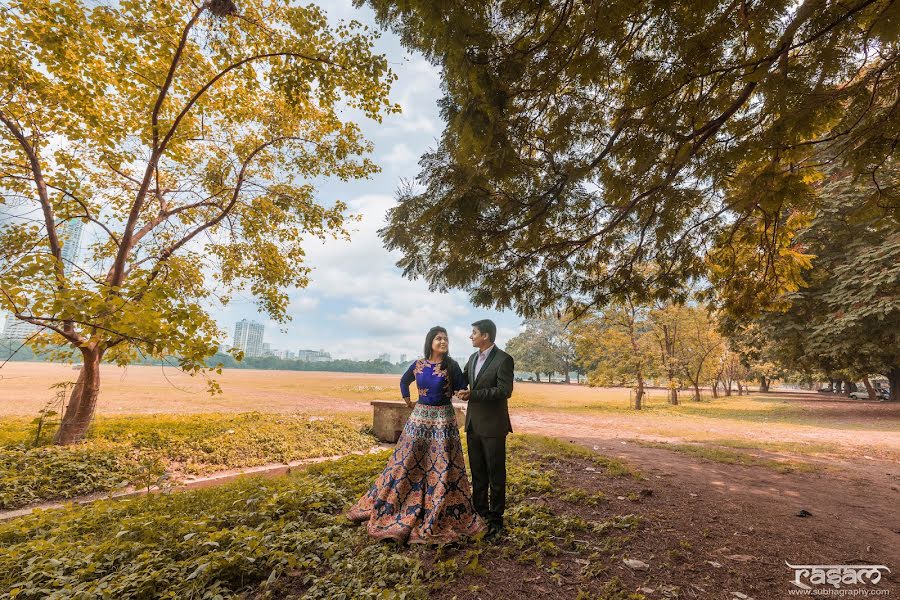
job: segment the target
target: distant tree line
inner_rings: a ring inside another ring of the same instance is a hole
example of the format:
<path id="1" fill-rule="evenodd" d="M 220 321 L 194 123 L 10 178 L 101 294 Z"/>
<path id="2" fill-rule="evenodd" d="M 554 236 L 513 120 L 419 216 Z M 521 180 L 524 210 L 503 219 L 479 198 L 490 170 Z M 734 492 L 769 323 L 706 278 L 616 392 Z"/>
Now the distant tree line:
<path id="1" fill-rule="evenodd" d="M 231 354 L 218 353 L 206 360 L 206 367 L 213 368 L 220 364 L 222 368 L 303 371 L 315 371 L 384 374 L 402 374 L 409 365 L 405 363 L 391 363 L 377 359 L 365 361 L 343 359 L 319 362 L 310 362 L 299 360 L 286 360 L 274 356 L 256 357 L 245 357 L 239 362 Z M 47 352 L 36 353 L 28 346 L 21 347 L 21 342 L 4 340 L 0 344 L 0 361 L 8 360 L 30 362 L 51 361 L 51 354 Z M 179 365 L 179 359 L 175 357 L 160 358 L 156 357 L 142 357 L 135 360 L 130 364 L 143 365 L 157 365 L 166 364 L 174 366 Z M 73 361 L 77 358 L 73 349 Z"/>

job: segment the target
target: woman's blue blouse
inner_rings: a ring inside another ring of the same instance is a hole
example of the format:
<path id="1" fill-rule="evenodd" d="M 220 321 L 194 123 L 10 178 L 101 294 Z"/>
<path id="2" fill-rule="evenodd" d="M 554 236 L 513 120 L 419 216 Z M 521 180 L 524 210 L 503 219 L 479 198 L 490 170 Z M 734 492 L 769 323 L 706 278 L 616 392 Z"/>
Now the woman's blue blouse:
<path id="1" fill-rule="evenodd" d="M 442 370 L 439 363 L 433 363 L 425 358 L 414 361 L 400 379 L 400 390 L 403 398 L 410 397 L 410 384 L 415 381 L 418 391 L 418 403 L 435 406 L 450 404 L 452 394 L 467 387 L 464 375 L 458 364 L 453 362 L 447 370 Z"/>

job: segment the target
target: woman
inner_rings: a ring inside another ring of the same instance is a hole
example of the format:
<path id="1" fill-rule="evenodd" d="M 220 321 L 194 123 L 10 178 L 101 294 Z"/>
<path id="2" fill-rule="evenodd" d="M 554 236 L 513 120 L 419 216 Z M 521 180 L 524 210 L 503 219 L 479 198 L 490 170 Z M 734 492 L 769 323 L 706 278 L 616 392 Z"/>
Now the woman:
<path id="1" fill-rule="evenodd" d="M 442 327 L 433 327 L 426 336 L 423 358 L 412 363 L 400 380 L 401 393 L 408 406 L 414 405 L 410 400 L 410 384 L 415 381 L 418 391 L 418 399 L 385 469 L 366 493 L 348 512 L 348 519 L 359 522 L 367 521 L 368 534 L 377 539 L 392 539 L 400 542 L 440 544 L 454 542 L 465 536 L 473 536 L 486 529 L 486 525 L 473 508 L 470 486 L 466 471 L 459 431 L 451 398 L 457 391 L 466 389 L 465 378 L 458 364 L 448 356 L 448 332 Z"/>

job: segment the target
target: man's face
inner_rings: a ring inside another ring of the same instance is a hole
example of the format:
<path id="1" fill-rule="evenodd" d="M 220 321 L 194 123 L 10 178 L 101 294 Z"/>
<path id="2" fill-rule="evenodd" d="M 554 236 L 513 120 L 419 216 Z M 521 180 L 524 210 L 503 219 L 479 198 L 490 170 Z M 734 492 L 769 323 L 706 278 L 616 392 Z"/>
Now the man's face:
<path id="1" fill-rule="evenodd" d="M 486 333 L 482 333 L 477 327 L 473 327 L 470 337 L 471 342 L 473 347 L 479 348 L 489 343 L 489 337 Z"/>

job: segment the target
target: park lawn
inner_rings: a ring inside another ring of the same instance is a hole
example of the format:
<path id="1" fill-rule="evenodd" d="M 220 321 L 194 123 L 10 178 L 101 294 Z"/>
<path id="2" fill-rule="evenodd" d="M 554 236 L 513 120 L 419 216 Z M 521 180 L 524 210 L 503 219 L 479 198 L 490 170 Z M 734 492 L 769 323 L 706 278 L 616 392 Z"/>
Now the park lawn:
<path id="1" fill-rule="evenodd" d="M 578 567 L 572 576 L 587 598 L 602 593 L 617 599 L 642 599 L 643 595 L 629 595 L 617 578 L 597 579 L 603 564 L 623 551 L 642 522 L 634 513 L 621 511 L 596 520 L 579 515 L 574 508 L 592 497 L 594 505 L 607 502 L 601 493 L 586 494 L 562 483 L 558 470 L 587 469 L 605 481 L 619 481 L 620 485 L 639 486 L 643 477 L 624 463 L 596 455 L 581 447 L 534 436 L 513 435 L 509 444 L 507 535 L 502 546 L 492 546 L 478 539 L 456 551 L 371 542 L 363 528 L 350 524 L 341 514 L 359 497 L 384 466 L 390 451 L 320 463 L 280 478 L 247 478 L 215 488 L 100 502 L 89 505 L 36 513 L 0 525 L 0 591 L 0 598 L 139 597 L 203 598 L 278 597 L 295 594 L 310 598 L 426 598 L 459 579 L 483 578 L 486 572 L 480 562 L 488 558 L 516 563 L 524 572 L 559 578 L 562 561 Z M 571 556 L 582 556 L 583 563 L 570 563 Z M 549 500 L 569 508 L 556 511 Z"/>
<path id="2" fill-rule="evenodd" d="M 185 475 L 196 475 L 223 470 L 342 454 L 371 448 L 376 442 L 373 437 L 361 431 L 358 425 L 337 419 L 284 414 L 239 413 L 233 414 L 175 415 L 146 415 L 98 417 L 84 442 L 66 447 L 48 445 L 52 430 L 35 446 L 35 426 L 21 418 L 0 418 L 0 509 L 10 509 L 45 500 L 66 499 L 90 493 L 108 491 L 134 484 L 144 487 L 165 481 L 170 483 Z"/>

